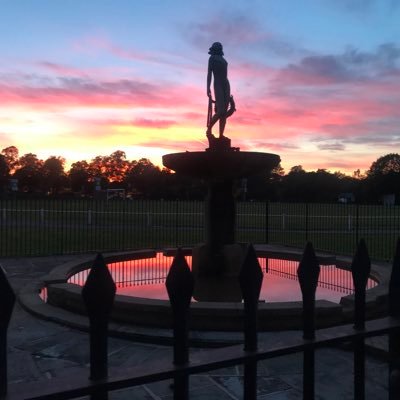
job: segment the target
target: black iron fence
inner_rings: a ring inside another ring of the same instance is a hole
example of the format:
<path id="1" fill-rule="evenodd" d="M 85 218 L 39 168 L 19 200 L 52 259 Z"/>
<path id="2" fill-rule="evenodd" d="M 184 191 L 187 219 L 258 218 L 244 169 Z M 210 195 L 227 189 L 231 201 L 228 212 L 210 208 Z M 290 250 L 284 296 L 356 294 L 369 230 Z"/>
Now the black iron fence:
<path id="1" fill-rule="evenodd" d="M 243 323 L 244 345 L 204 351 L 191 361 L 188 343 L 188 333 L 190 325 L 190 299 L 193 292 L 193 277 L 182 252 L 178 250 L 168 274 L 166 284 L 173 313 L 172 329 L 174 334 L 173 359 L 169 362 L 158 363 L 138 369 L 116 371 L 116 375 L 108 376 L 107 347 L 108 320 L 114 302 L 115 284 L 103 258 L 99 255 L 94 262 L 82 292 L 90 324 L 90 377 L 71 376 L 66 379 L 53 379 L 50 384 L 20 384 L 7 388 L 7 373 L 6 340 L 7 328 L 12 312 L 15 296 L 4 274 L 0 269 L 0 302 L 2 309 L 0 324 L 0 397 L 11 399 L 68 399 L 88 395 L 93 399 L 107 399 L 110 391 L 173 378 L 174 399 L 189 399 L 190 375 L 197 373 L 240 364 L 244 366 L 243 399 L 250 400 L 257 399 L 257 365 L 260 360 L 301 352 L 303 356 L 303 399 L 315 399 L 315 387 L 314 354 L 317 349 L 324 346 L 341 344 L 350 342 L 354 358 L 353 370 L 347 372 L 354 375 L 354 398 L 360 400 L 365 398 L 365 338 L 385 334 L 389 335 L 389 367 L 388 398 L 392 400 L 400 398 L 400 240 L 398 241 L 393 263 L 388 300 L 388 317 L 365 322 L 366 283 L 370 270 L 370 261 L 364 239 L 359 242 L 351 267 L 355 289 L 354 324 L 315 331 L 315 294 L 320 268 L 311 243 L 307 244 L 297 271 L 303 298 L 303 335 L 269 348 L 258 343 L 257 326 L 257 312 L 262 275 L 262 271 L 253 248 L 249 245 L 239 276 L 243 300 Z"/>
<path id="2" fill-rule="evenodd" d="M 0 256 L 25 256 L 123 250 L 193 245 L 204 241 L 204 203 L 200 201 L 124 200 L 94 201 L 96 200 L 50 200 L 46 199 L 16 200 L 0 200 Z M 400 206 L 357 205 L 351 204 L 322 204 L 247 202 L 237 202 L 237 241 L 244 242 L 280 244 L 301 247 L 308 241 L 312 241 L 316 249 L 341 254 L 350 254 L 361 236 L 367 241 L 373 259 L 389 260 L 392 256 L 391 251 L 400 232 Z"/>

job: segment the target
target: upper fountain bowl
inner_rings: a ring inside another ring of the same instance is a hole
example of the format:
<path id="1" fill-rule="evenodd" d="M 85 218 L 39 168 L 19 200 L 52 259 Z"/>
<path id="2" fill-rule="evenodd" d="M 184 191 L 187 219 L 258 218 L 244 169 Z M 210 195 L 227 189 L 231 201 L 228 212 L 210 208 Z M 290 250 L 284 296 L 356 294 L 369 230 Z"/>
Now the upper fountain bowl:
<path id="1" fill-rule="evenodd" d="M 230 179 L 238 179 L 269 172 L 278 165 L 280 161 L 280 157 L 275 154 L 256 152 L 228 151 L 201 151 L 197 152 L 185 152 L 168 154 L 163 156 L 163 165 L 168 168 L 191 177 L 207 179 L 215 178 Z"/>

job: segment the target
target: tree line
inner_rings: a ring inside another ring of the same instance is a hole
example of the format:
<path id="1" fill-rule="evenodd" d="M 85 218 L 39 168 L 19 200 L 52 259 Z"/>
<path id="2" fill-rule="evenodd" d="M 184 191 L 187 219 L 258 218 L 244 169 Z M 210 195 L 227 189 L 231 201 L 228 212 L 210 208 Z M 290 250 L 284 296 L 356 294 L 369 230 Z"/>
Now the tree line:
<path id="1" fill-rule="evenodd" d="M 21 155 L 15 145 L 2 149 L 0 156 L 0 188 L 2 197 L 13 196 L 90 197 L 107 189 L 122 189 L 133 198 L 137 197 L 157 199 L 203 199 L 208 190 L 206 182 L 189 178 L 173 172 L 166 168 L 160 168 L 145 157 L 138 160 L 128 160 L 124 151 L 118 150 L 107 156 L 97 156 L 89 161 L 83 160 L 75 162 L 66 171 L 64 157 L 52 156 L 43 161 L 32 153 Z M 338 172 L 330 172 L 324 169 L 310 172 L 305 171 L 301 165 L 294 166 L 286 173 L 280 165 L 268 174 L 258 175 L 235 183 L 234 191 L 238 198 L 249 200 L 262 200 L 308 202 L 336 202 L 341 195 L 349 201 L 366 202 L 381 202 L 385 195 L 394 195 L 398 203 L 400 199 L 400 154 L 391 153 L 380 157 L 372 163 L 369 169 L 363 173 L 358 170 L 351 176 Z"/>

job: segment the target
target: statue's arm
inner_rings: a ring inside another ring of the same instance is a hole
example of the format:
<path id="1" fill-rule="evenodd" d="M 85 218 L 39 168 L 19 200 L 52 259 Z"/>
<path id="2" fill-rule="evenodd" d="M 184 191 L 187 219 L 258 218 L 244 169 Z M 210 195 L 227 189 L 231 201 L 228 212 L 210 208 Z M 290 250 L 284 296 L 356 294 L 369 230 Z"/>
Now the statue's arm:
<path id="1" fill-rule="evenodd" d="M 207 84 L 207 96 L 210 97 L 211 97 L 211 87 L 212 71 L 211 60 L 211 56 L 208 63 Z"/>

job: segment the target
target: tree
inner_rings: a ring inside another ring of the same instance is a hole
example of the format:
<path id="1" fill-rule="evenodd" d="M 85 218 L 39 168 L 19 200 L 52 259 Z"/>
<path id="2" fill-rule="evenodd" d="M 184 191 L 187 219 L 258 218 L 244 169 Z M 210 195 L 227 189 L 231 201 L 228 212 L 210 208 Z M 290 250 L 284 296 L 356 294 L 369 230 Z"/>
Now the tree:
<path id="1" fill-rule="evenodd" d="M 390 194 L 395 194 L 398 199 L 400 196 L 400 155 L 396 153 L 390 153 L 380 157 L 372 163 L 370 168 L 367 172 L 367 177 L 366 181 L 373 200 L 379 200 L 383 195 Z"/>
<path id="2" fill-rule="evenodd" d="M 243 199 L 272 200 L 276 200 L 280 194 L 280 188 L 283 176 L 284 176 L 284 170 L 279 163 L 273 170 L 267 173 L 260 174 L 249 177 L 242 182 L 242 186 L 239 191 L 239 196 Z M 245 191 L 246 188 L 247 194 Z"/>
<path id="3" fill-rule="evenodd" d="M 154 165 L 151 161 L 146 158 L 142 158 L 138 161 L 132 161 L 130 164 L 126 174 L 125 181 L 129 188 L 139 192 L 143 194 L 148 197 L 159 197 L 161 190 L 161 184 L 163 181 L 162 176 L 163 176 L 159 168 Z"/>
<path id="4" fill-rule="evenodd" d="M 291 168 L 289 172 L 289 174 L 304 174 L 307 172 L 303 169 L 302 165 L 298 165 L 291 167 Z"/>
<path id="5" fill-rule="evenodd" d="M 306 183 L 306 178 L 307 174 L 301 165 L 297 165 L 292 167 L 287 175 L 283 177 L 282 182 L 282 196 L 285 201 L 304 201 L 303 194 Z"/>
<path id="6" fill-rule="evenodd" d="M 64 169 L 65 159 L 61 157 L 51 156 L 45 160 L 42 166 L 41 170 L 43 179 L 42 182 L 42 186 L 45 192 L 54 195 L 58 193 L 62 187 L 66 186 L 67 181 L 66 176 Z"/>
<path id="7" fill-rule="evenodd" d="M 93 180 L 93 176 L 91 175 L 90 164 L 85 160 L 81 160 L 83 161 L 78 161 L 72 164 L 70 170 L 68 171 L 68 175 L 70 186 L 73 192 L 79 192 L 87 194 L 92 192 Z"/>
<path id="8" fill-rule="evenodd" d="M 122 151 L 118 150 L 114 152 L 109 156 L 104 158 L 106 169 L 106 175 L 109 181 L 114 182 L 122 182 L 129 167 L 129 163 L 126 158 L 126 154 Z"/>
<path id="9" fill-rule="evenodd" d="M 8 164 L 9 170 L 10 173 L 13 174 L 19 166 L 19 153 L 18 149 L 14 146 L 10 146 L 5 148 L 4 148 L 1 153 L 4 157 L 7 164 Z"/>
<path id="10" fill-rule="evenodd" d="M 21 187 L 23 191 L 28 192 L 37 191 L 40 187 L 41 182 L 42 184 L 42 178 L 41 169 L 43 165 L 43 161 L 37 158 L 37 155 L 32 153 L 27 153 L 19 158 L 18 163 L 19 163 L 19 167 L 14 173 L 13 177 L 19 180 L 19 187 Z"/>
<path id="11" fill-rule="evenodd" d="M 284 200 L 308 202 L 336 202 L 340 193 L 347 191 L 351 191 L 349 181 L 345 179 L 345 175 L 339 172 L 332 173 L 324 169 L 318 169 L 317 171 L 307 172 L 300 166 L 291 167 L 289 174 L 282 178 L 282 196 Z"/>
<path id="12" fill-rule="evenodd" d="M 386 175 L 392 173 L 400 173 L 400 155 L 396 153 L 390 153 L 380 157 L 372 163 L 370 168 L 367 173 L 368 176 L 379 175 Z"/>
<path id="13" fill-rule="evenodd" d="M 115 187 L 115 183 L 121 183 L 124 181 L 125 175 L 129 168 L 130 164 L 126 157 L 125 152 L 118 150 L 107 156 L 97 156 L 90 161 L 89 168 L 91 177 L 96 177 L 101 178 L 108 183 L 113 182 Z"/>
<path id="14" fill-rule="evenodd" d="M 0 154 L 0 193 L 6 190 L 6 188 L 8 185 L 8 180 L 10 175 L 9 173 L 10 169 L 5 156 L 2 154 Z"/>

